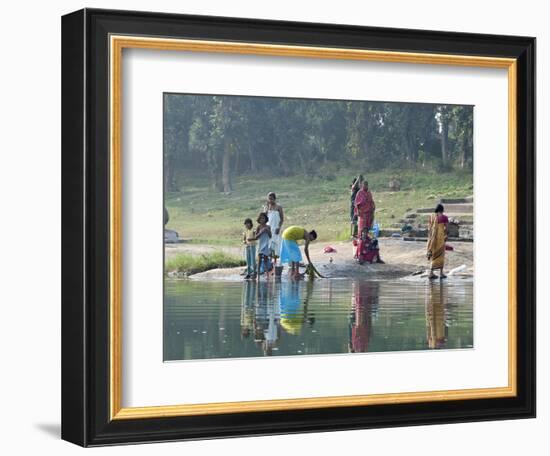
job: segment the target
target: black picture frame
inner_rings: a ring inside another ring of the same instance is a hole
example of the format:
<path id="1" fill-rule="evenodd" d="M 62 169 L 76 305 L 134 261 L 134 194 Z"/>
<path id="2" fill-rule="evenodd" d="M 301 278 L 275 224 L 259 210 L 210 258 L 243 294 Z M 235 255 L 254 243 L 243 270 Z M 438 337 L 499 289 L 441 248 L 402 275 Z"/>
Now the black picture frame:
<path id="1" fill-rule="evenodd" d="M 84 9 L 62 17 L 62 438 L 81 446 L 92 446 L 174 440 L 342 430 L 535 417 L 535 107 L 535 39 L 530 37 L 488 35 L 230 18 L 123 11 Z M 109 38 L 112 34 L 245 42 L 458 55 L 517 58 L 517 220 L 521 220 L 517 227 L 517 395 L 512 397 L 294 410 L 119 420 L 110 420 L 109 286 L 110 282 L 109 257 Z"/>

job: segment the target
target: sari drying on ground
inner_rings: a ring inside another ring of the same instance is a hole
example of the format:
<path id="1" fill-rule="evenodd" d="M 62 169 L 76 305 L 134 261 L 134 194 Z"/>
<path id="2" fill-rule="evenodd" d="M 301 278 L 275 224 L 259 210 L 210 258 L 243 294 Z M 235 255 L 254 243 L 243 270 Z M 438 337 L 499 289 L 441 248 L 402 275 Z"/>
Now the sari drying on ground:
<path id="1" fill-rule="evenodd" d="M 431 265 L 431 269 L 444 268 L 445 254 L 446 229 L 448 222 L 447 216 L 443 215 L 431 214 L 428 229 L 429 229 L 427 251 L 430 255 Z"/>

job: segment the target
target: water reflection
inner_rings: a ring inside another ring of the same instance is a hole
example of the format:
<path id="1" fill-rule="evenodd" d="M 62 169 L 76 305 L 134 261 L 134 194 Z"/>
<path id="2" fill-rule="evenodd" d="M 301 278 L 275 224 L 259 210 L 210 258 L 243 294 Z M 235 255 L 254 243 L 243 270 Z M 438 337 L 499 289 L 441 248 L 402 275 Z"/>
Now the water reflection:
<path id="1" fill-rule="evenodd" d="M 428 347 L 432 349 L 441 348 L 445 348 L 448 335 L 448 330 L 445 319 L 445 310 L 447 306 L 447 287 L 440 282 L 431 282 L 426 287 L 425 305 L 426 319 L 426 334 Z"/>
<path id="2" fill-rule="evenodd" d="M 352 308 L 350 319 L 350 335 L 349 352 L 354 353 L 367 352 L 372 326 L 373 313 L 377 311 L 378 306 L 379 286 L 379 282 L 374 282 L 362 281 L 353 283 Z"/>
<path id="3" fill-rule="evenodd" d="M 246 281 L 243 286 L 241 309 L 241 339 L 249 338 L 253 333 L 256 345 L 262 348 L 263 354 L 267 356 L 278 350 L 277 344 L 281 331 L 289 335 L 296 336 L 300 334 L 304 325 L 312 326 L 316 320 L 308 310 L 308 304 L 313 292 L 314 285 L 310 281 L 305 287 L 305 297 L 302 296 L 302 284 L 295 282 L 287 282 L 279 283 Z"/>
<path id="4" fill-rule="evenodd" d="M 469 348 L 473 346 L 473 334 L 472 283 L 425 283 L 409 283 L 401 281 L 340 281 L 321 280 L 314 282 L 291 282 L 249 281 L 242 283 L 167 282 L 164 315 L 164 360 L 200 359 L 286 355 L 354 353 L 451 348 Z"/>
<path id="5" fill-rule="evenodd" d="M 241 312 L 241 339 L 249 338 L 254 326 L 255 308 L 257 285 L 256 281 L 246 281 L 242 289 Z"/>

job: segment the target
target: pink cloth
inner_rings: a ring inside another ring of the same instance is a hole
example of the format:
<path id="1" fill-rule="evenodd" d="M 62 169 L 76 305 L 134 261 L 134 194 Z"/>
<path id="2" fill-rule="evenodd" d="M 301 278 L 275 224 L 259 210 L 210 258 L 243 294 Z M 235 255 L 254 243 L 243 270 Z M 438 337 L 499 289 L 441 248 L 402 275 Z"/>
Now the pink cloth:
<path id="1" fill-rule="evenodd" d="M 358 229 L 360 234 L 364 228 L 371 229 L 374 219 L 375 204 L 372 195 L 370 191 L 361 189 L 357 194 L 355 200 L 355 212 L 358 217 Z"/>

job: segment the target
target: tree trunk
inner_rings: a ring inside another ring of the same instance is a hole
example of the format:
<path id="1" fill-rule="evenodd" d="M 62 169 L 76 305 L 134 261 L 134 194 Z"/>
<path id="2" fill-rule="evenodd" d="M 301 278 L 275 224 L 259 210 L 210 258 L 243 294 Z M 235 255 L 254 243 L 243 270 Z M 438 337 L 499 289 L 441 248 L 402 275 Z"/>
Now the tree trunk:
<path id="1" fill-rule="evenodd" d="M 301 166 L 302 170 L 305 175 L 308 175 L 308 167 L 301 151 L 299 150 L 298 149 L 297 153 Z"/>
<path id="2" fill-rule="evenodd" d="M 174 171 L 175 165 L 173 157 L 168 156 L 166 160 L 165 177 L 165 188 L 167 192 L 177 192 L 177 187 L 175 181 L 175 175 Z"/>
<path id="3" fill-rule="evenodd" d="M 441 123 L 441 153 L 442 163 L 445 164 L 447 163 L 448 155 L 448 148 L 447 150 L 448 144 L 448 120 L 443 117 L 442 116 Z"/>
<path id="4" fill-rule="evenodd" d="M 252 146 L 249 142 L 248 147 L 248 152 L 250 164 L 250 170 L 253 174 L 254 173 L 257 171 L 257 168 L 253 150 Z"/>
<path id="5" fill-rule="evenodd" d="M 240 153 L 238 147 L 235 152 L 235 157 L 233 170 L 233 175 L 239 175 L 240 159 Z"/>
<path id="6" fill-rule="evenodd" d="M 402 133 L 401 142 L 402 156 L 406 162 L 410 161 L 410 155 L 409 144 L 406 131 Z"/>
<path id="7" fill-rule="evenodd" d="M 463 169 L 464 169 L 466 161 L 466 142 L 463 138 L 461 142 L 460 162 L 460 168 Z"/>
<path id="8" fill-rule="evenodd" d="M 369 157 L 370 151 L 370 135 L 368 129 L 367 129 L 364 134 L 360 136 L 360 141 L 362 141 L 362 158 L 368 160 L 371 158 Z"/>
<path id="9" fill-rule="evenodd" d="M 409 142 L 410 160 L 415 167 L 417 163 L 418 149 L 417 143 L 413 139 L 409 138 Z"/>
<path id="10" fill-rule="evenodd" d="M 223 190 L 226 194 L 232 191 L 231 178 L 231 147 L 230 143 L 226 139 L 224 146 L 224 152 L 222 166 L 222 178 Z"/>
<path id="11" fill-rule="evenodd" d="M 470 133 L 467 140 L 463 141 L 462 162 L 461 164 L 463 169 L 466 168 L 469 161 L 472 155 L 472 137 Z"/>
<path id="12" fill-rule="evenodd" d="M 210 176 L 212 188 L 214 191 L 221 192 L 223 189 L 223 185 L 222 187 L 221 181 L 218 174 L 216 170 L 211 168 L 210 171 Z"/>
<path id="13" fill-rule="evenodd" d="M 220 192 L 222 191 L 222 187 L 220 178 L 219 173 L 219 169 L 218 160 L 215 154 L 212 150 L 206 150 L 207 166 L 210 178 L 211 185 L 213 190 Z"/>

